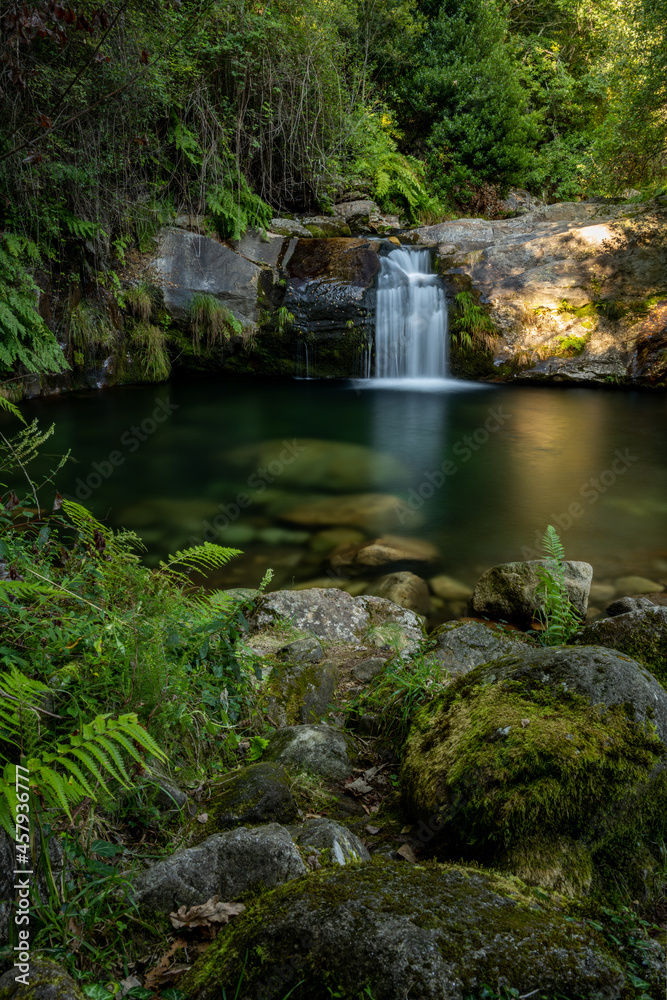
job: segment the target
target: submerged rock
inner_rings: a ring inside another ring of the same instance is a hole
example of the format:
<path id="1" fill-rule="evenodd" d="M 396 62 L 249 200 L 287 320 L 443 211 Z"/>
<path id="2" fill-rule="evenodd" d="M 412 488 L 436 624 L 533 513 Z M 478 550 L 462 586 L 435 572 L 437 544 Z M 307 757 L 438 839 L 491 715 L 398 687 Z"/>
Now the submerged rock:
<path id="1" fill-rule="evenodd" d="M 569 893 L 580 894 L 594 882 L 604 890 L 613 888 L 615 878 L 634 896 L 653 893 L 651 882 L 657 866 L 656 847 L 667 831 L 667 694 L 645 667 L 621 654 L 600 647 L 562 648 L 526 649 L 474 669 L 454 683 L 416 716 L 407 742 L 402 773 L 403 795 L 407 809 L 420 819 L 437 818 L 440 846 L 449 853 L 504 867 L 521 877 Z"/>
<path id="2" fill-rule="evenodd" d="M 616 588 L 619 593 L 632 596 L 646 594 L 660 591 L 661 587 L 659 583 L 644 577 L 636 576 L 626 576 L 615 579 L 614 583 Z"/>
<path id="3" fill-rule="evenodd" d="M 423 540 L 390 535 L 386 535 L 358 546 L 350 545 L 342 547 L 331 555 L 331 565 L 334 570 L 346 575 L 368 575 L 374 571 L 405 570 L 415 572 L 424 572 L 439 561 L 440 553 L 432 543 Z"/>
<path id="4" fill-rule="evenodd" d="M 366 594 L 379 596 L 420 615 L 427 616 L 430 610 L 430 597 L 428 587 L 424 580 L 410 572 L 397 572 L 379 578 L 366 589 Z"/>
<path id="5" fill-rule="evenodd" d="M 438 597 L 446 601 L 467 601 L 473 596 L 473 589 L 453 578 L 444 574 L 440 574 L 427 580 L 433 593 Z"/>
<path id="6" fill-rule="evenodd" d="M 273 733 L 265 753 L 266 758 L 277 762 L 294 771 L 304 771 L 334 780 L 343 780 L 351 774 L 353 768 L 349 756 L 355 752 L 355 745 L 352 737 L 325 725 L 298 725 L 282 728 Z"/>
<path id="7" fill-rule="evenodd" d="M 306 526 L 348 526 L 370 531 L 390 529 L 400 522 L 417 527 L 421 522 L 421 515 L 407 507 L 399 497 L 375 493 L 367 493 L 325 498 L 304 503 L 283 511 L 281 517 L 288 521 Z"/>
<path id="8" fill-rule="evenodd" d="M 221 983 L 237 983 L 243 971 L 243 995 L 250 1000 L 280 1000 L 298 984 L 303 984 L 295 995 L 313 1000 L 326 1000 L 334 989 L 339 996 L 360 997 L 364 988 L 380 1000 L 457 1000 L 482 996 L 485 985 L 511 989 L 514 995 L 541 994 L 584 998 L 588 1000 L 619 1000 L 624 988 L 624 976 L 598 936 L 586 923 L 571 919 L 556 899 L 540 898 L 539 903 L 521 882 L 463 867 L 415 866 L 378 861 L 373 864 L 314 874 L 306 882 L 276 889 L 233 923 L 178 985 L 197 1000 L 218 1000 Z"/>
<path id="9" fill-rule="evenodd" d="M 476 585 L 471 602 L 475 614 L 498 620 L 507 620 L 527 628 L 536 617 L 543 603 L 540 570 L 550 569 L 548 560 L 533 560 L 500 564 L 485 572 Z M 571 604 L 584 620 L 586 613 L 593 570 L 589 563 L 568 561 L 564 563 L 565 582 Z"/>
<path id="10" fill-rule="evenodd" d="M 667 607 L 653 606 L 644 606 L 636 610 L 620 614 L 591 623 L 579 632 L 570 640 L 573 644 L 586 646 L 595 645 L 607 647 L 616 650 L 645 664 L 662 684 L 667 687 Z"/>
<path id="11" fill-rule="evenodd" d="M 253 829 L 241 828 L 209 837 L 196 847 L 181 850 L 137 876 L 133 886 L 133 897 L 137 905 L 159 912 L 169 913 L 184 905 L 190 907 L 204 903 L 217 894 L 221 900 L 230 901 L 248 892 L 272 887 L 298 877 L 306 873 L 306 868 L 288 830 L 275 823 Z"/>

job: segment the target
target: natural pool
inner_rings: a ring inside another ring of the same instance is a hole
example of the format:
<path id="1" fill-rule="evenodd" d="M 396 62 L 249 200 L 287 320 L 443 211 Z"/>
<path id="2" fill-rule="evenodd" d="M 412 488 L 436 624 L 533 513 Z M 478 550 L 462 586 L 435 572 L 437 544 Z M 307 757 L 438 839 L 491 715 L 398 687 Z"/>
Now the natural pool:
<path id="1" fill-rule="evenodd" d="M 71 449 L 72 459 L 57 477 L 61 492 L 78 499 L 110 524 L 134 529 L 145 539 L 149 561 L 206 538 L 245 550 L 214 583 L 220 586 L 256 586 L 267 566 L 275 568 L 274 588 L 327 576 L 327 548 L 311 540 L 327 524 L 352 524 L 370 538 L 382 533 L 423 538 L 438 546 L 442 571 L 472 586 L 482 571 L 497 562 L 533 557 L 537 537 L 550 522 L 558 526 L 568 557 L 592 562 L 597 583 L 634 573 L 667 583 L 667 398 L 664 394 L 441 382 L 334 382 L 297 380 L 177 382 L 39 399 L 24 405 L 25 415 L 57 426 L 47 446 L 51 455 Z M 331 501 L 319 526 L 289 513 L 315 501 L 372 493 L 396 496 L 355 519 L 354 509 L 370 501 Z"/>

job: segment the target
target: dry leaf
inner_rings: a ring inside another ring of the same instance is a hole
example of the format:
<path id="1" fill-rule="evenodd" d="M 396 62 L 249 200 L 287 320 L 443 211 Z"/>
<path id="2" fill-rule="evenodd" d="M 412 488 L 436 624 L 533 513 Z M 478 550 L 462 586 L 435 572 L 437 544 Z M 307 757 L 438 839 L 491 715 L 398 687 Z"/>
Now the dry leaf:
<path id="1" fill-rule="evenodd" d="M 156 965 L 147 974 L 144 981 L 144 989 L 156 991 L 163 980 L 168 979 L 168 970 L 170 966 L 170 960 L 178 949 L 187 947 L 187 943 L 185 939 L 181 938 L 177 938 L 173 943 L 170 948 L 162 957 Z"/>
<path id="2" fill-rule="evenodd" d="M 246 909 L 242 903 L 231 903 L 219 902 L 219 897 L 216 895 L 203 904 L 187 908 L 184 904 L 177 911 L 170 914 L 170 920 L 175 929 L 202 927 L 209 927 L 215 924 L 226 924 L 232 916 L 238 915 Z"/>
<path id="3" fill-rule="evenodd" d="M 199 823 L 204 824 L 208 822 L 209 817 L 207 813 L 200 813 L 196 818 Z"/>
<path id="4" fill-rule="evenodd" d="M 141 987 L 141 981 L 135 976 L 129 976 L 128 978 L 121 981 L 120 986 L 119 996 L 122 997 L 132 989 L 137 987 Z"/>
<path id="5" fill-rule="evenodd" d="M 359 778 L 345 786 L 345 790 L 356 794 L 363 795 L 373 791 L 373 787 L 366 783 L 363 778 Z"/>
<path id="6" fill-rule="evenodd" d="M 374 826 L 369 824 L 365 828 L 368 833 L 373 836 L 379 833 L 380 832 L 380 828 Z"/>
<path id="7" fill-rule="evenodd" d="M 363 777 L 368 781 L 372 780 L 376 776 L 380 769 L 379 767 L 375 766 L 370 768 L 363 773 Z"/>
<path id="8" fill-rule="evenodd" d="M 410 863 L 414 864 L 418 861 L 412 849 L 408 844 L 404 844 L 398 849 L 397 853 L 400 855 Z"/>

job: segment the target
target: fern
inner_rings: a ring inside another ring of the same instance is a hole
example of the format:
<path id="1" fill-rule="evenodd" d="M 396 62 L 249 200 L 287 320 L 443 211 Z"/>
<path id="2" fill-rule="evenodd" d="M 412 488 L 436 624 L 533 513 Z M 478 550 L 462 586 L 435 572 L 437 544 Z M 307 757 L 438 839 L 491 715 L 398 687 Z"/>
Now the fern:
<path id="1" fill-rule="evenodd" d="M 453 318 L 453 328 L 452 339 L 456 341 L 460 348 L 470 349 L 477 345 L 487 348 L 491 345 L 495 328 L 490 318 L 484 309 L 480 306 L 471 292 L 464 291 L 458 294 L 455 299 L 456 311 Z"/>
<path id="2" fill-rule="evenodd" d="M 0 393 L 0 409 L 10 413 L 18 419 L 25 425 L 25 421 L 19 409 L 15 404 Z"/>
<path id="3" fill-rule="evenodd" d="M 37 311 L 39 289 L 28 269 L 39 264 L 40 258 L 38 249 L 31 241 L 6 231 L 0 237 L 0 367 L 10 371 L 18 363 L 23 364 L 29 372 L 58 372 L 69 367 L 53 334 Z"/>
<path id="4" fill-rule="evenodd" d="M 231 558 L 243 554 L 240 550 L 222 547 L 210 542 L 206 542 L 201 545 L 179 551 L 168 557 L 167 561 L 160 561 L 159 568 L 165 574 L 176 584 L 180 586 L 188 586 L 192 583 L 187 573 L 194 572 L 204 574 L 220 568 L 227 564 Z M 173 568 L 178 566 L 185 567 L 185 571 Z"/>
<path id="5" fill-rule="evenodd" d="M 208 190 L 207 197 L 207 207 L 219 235 L 224 239 L 240 240 L 249 226 L 263 229 L 267 228 L 273 215 L 273 209 L 251 190 L 245 177 L 239 173 L 234 184 L 228 188 L 218 184 Z"/>
<path id="6" fill-rule="evenodd" d="M 542 547 L 546 557 L 547 567 L 539 569 L 540 587 L 538 594 L 543 603 L 538 613 L 538 619 L 544 628 L 539 635 L 541 643 L 546 646 L 563 645 L 581 626 L 580 616 L 572 606 L 565 580 L 565 552 L 561 541 L 554 527 L 549 524 L 542 540 Z"/>

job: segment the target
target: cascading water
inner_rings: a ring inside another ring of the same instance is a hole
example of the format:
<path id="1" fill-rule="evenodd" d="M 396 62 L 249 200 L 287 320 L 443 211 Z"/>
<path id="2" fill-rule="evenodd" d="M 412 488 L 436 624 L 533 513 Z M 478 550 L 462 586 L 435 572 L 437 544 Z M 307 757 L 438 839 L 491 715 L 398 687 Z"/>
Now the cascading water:
<path id="1" fill-rule="evenodd" d="M 377 293 L 375 338 L 375 378 L 443 379 L 447 377 L 447 307 L 444 289 L 437 275 L 432 272 L 430 251 L 426 250 L 417 251 L 397 248 L 382 258 Z"/>

